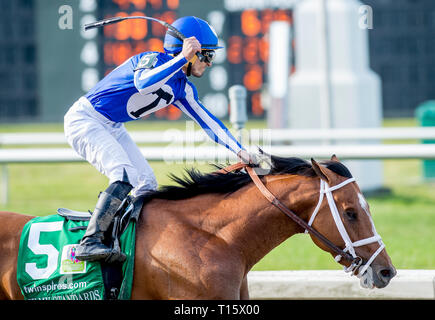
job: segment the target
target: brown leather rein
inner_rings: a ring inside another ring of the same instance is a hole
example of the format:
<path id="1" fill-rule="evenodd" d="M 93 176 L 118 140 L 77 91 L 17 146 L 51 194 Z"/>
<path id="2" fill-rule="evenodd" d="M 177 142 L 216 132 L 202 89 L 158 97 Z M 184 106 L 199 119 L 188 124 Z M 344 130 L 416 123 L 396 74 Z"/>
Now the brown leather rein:
<path id="1" fill-rule="evenodd" d="M 259 190 L 268 201 L 282 211 L 286 215 L 290 218 L 300 226 L 311 234 L 318 238 L 323 244 L 329 248 L 338 255 L 347 260 L 351 262 L 357 267 L 361 264 L 361 261 L 357 261 L 359 257 L 355 258 L 350 254 L 342 250 L 320 233 L 312 227 L 306 222 L 302 219 L 296 214 L 288 208 L 269 191 L 265 186 L 258 175 L 256 173 L 253 167 L 249 165 L 242 162 L 234 164 L 217 171 L 217 173 L 227 173 L 240 170 L 245 169 Z"/>

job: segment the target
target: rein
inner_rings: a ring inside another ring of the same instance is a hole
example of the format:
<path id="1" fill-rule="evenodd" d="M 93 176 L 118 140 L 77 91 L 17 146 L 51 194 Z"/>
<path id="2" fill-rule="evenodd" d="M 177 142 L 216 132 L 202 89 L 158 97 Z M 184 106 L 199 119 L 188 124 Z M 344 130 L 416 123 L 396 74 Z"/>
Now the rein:
<path id="1" fill-rule="evenodd" d="M 321 242 L 336 254 L 336 259 L 337 263 L 340 259 L 344 259 L 350 262 L 352 264 L 345 270 L 348 272 L 352 272 L 353 275 L 358 270 L 362 263 L 362 258 L 358 256 L 350 254 L 341 249 L 333 243 L 311 226 L 312 220 L 308 224 L 279 200 L 267 189 L 255 171 L 254 168 L 242 162 L 239 162 L 217 171 L 217 173 L 227 173 L 240 170 L 244 168 L 246 170 L 256 186 L 266 199 L 277 208 L 301 227 L 311 234 L 318 238 Z"/>

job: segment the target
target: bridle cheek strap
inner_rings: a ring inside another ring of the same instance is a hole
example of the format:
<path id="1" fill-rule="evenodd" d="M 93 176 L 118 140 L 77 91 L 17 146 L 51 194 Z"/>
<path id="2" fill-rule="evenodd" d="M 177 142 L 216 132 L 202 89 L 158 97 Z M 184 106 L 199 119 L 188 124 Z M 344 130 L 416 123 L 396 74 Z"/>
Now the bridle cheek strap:
<path id="1" fill-rule="evenodd" d="M 377 233 L 371 217 L 369 216 L 370 220 L 372 223 L 373 236 L 368 238 L 352 242 L 348 234 L 342 221 L 332 194 L 332 191 L 339 189 L 348 184 L 356 180 L 353 178 L 349 178 L 343 182 L 331 188 L 324 180 L 321 180 L 320 187 L 320 194 L 318 203 L 313 212 L 308 223 L 311 226 L 316 216 L 319 211 L 325 195 L 327 199 L 330 210 L 338 230 L 345 244 L 344 252 L 349 252 L 354 259 L 358 258 L 354 248 L 366 245 L 371 243 L 378 242 L 380 246 L 367 262 L 367 263 L 362 266 L 357 276 L 362 276 L 367 270 L 374 260 L 385 247 L 380 236 Z M 347 268 L 345 266 L 345 271 L 355 273 L 358 268 L 352 265 Z M 338 262 L 342 259 L 341 255 L 337 255 L 334 259 Z M 306 229 L 305 233 L 307 233 Z"/>

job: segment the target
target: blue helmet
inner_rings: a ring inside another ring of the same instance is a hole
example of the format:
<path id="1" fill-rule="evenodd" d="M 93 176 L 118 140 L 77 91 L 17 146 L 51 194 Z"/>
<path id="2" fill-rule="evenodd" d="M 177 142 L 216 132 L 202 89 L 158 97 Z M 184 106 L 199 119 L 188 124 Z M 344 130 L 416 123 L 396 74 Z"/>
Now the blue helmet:
<path id="1" fill-rule="evenodd" d="M 222 46 L 218 46 L 218 38 L 216 33 L 212 27 L 205 21 L 199 18 L 192 16 L 188 16 L 177 19 L 172 25 L 183 34 L 186 38 L 194 36 L 201 44 L 202 49 L 206 49 L 213 50 L 223 48 Z M 164 48 L 165 52 L 169 54 L 173 54 L 181 52 L 182 48 L 183 42 L 175 37 L 171 33 L 169 29 L 166 33 L 164 40 Z"/>

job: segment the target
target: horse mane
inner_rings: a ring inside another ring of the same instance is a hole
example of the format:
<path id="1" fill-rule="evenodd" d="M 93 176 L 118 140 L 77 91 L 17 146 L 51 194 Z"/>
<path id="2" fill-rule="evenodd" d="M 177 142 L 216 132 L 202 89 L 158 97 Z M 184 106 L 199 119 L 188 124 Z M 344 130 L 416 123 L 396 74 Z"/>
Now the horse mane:
<path id="1" fill-rule="evenodd" d="M 203 173 L 194 168 L 191 169 L 185 169 L 185 173 L 180 177 L 169 173 L 169 177 L 179 185 L 172 185 L 162 186 L 159 190 L 153 191 L 147 195 L 146 201 L 153 199 L 180 200 L 190 198 L 198 195 L 210 193 L 222 193 L 230 194 L 238 190 L 252 181 L 249 175 L 245 172 L 240 172 L 218 173 L 214 172 L 208 173 Z M 312 167 L 311 163 L 299 158 L 291 157 L 287 158 L 275 156 L 270 156 L 272 167 L 268 175 L 292 174 L 315 178 L 316 174 Z M 328 160 L 320 163 L 339 175 L 349 178 L 353 177 L 349 170 L 340 162 Z M 220 169 L 225 166 L 220 165 L 214 165 L 215 168 Z"/>

